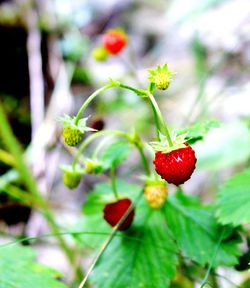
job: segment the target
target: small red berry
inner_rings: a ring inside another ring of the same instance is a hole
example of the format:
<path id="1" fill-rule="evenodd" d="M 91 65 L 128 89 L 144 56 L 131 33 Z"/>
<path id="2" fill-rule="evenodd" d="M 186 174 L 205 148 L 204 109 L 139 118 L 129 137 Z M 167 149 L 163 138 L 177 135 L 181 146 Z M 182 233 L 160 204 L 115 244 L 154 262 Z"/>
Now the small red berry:
<path id="1" fill-rule="evenodd" d="M 169 183 L 173 184 L 178 185 L 182 184 L 190 178 L 195 168 L 196 160 L 195 153 L 193 149 L 185 142 L 186 147 L 177 149 L 167 153 L 160 152 L 156 152 L 154 162 L 156 172 L 160 175 L 162 179 L 164 179 Z"/>
<path id="2" fill-rule="evenodd" d="M 127 39 L 126 35 L 122 30 L 118 29 L 110 29 L 103 35 L 102 44 L 105 49 L 111 54 L 115 54 L 113 55 L 120 53 L 127 43 Z"/>
<path id="3" fill-rule="evenodd" d="M 131 205 L 132 203 L 131 199 L 125 198 L 115 202 L 107 204 L 106 205 L 103 210 L 104 215 L 104 219 L 113 227 L 119 222 L 122 217 L 126 212 Z M 135 212 L 134 208 L 128 215 L 118 229 L 118 230 L 122 231 L 125 230 L 129 228 L 133 220 Z"/>

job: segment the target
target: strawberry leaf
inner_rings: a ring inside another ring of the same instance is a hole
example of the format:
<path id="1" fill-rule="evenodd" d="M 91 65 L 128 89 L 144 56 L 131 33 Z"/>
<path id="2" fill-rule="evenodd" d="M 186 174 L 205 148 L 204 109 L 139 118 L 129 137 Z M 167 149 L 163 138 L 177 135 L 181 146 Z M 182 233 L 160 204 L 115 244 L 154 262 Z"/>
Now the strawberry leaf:
<path id="1" fill-rule="evenodd" d="M 221 237 L 222 229 L 226 229 L 227 233 L 220 245 L 213 263 L 213 267 L 220 265 L 232 266 L 238 263 L 238 257 L 241 253 L 237 245 L 240 241 L 239 237 L 231 227 L 224 227 L 217 223 L 212 210 L 205 207 L 202 207 L 197 199 L 183 194 L 179 191 L 174 195 L 170 197 L 164 209 L 168 224 L 176 240 L 178 245 L 184 256 L 193 260 L 203 266 L 209 263 Z"/>
<path id="2" fill-rule="evenodd" d="M 200 140 L 203 140 L 204 136 L 213 128 L 217 128 L 219 127 L 219 123 L 218 121 L 213 119 L 214 120 L 210 120 L 199 123 L 199 122 L 190 127 L 183 130 L 181 130 L 177 132 L 177 136 L 184 134 L 185 134 L 186 141 L 190 144 L 194 144 L 196 142 Z"/>
<path id="3" fill-rule="evenodd" d="M 219 194 L 217 204 L 218 212 L 217 210 L 217 215 L 221 223 L 226 224 L 230 223 L 234 225 L 244 224 L 248 224 L 250 221 L 250 189 L 250 168 L 249 168 L 235 175 L 227 181 L 224 184 L 219 191 Z"/>
<path id="4" fill-rule="evenodd" d="M 8 288 L 12 288 L 16 287 L 21 288 L 42 288 L 46 287 L 55 288 L 67 288 L 64 284 L 56 280 L 57 278 L 61 277 L 60 273 L 43 265 L 39 264 L 34 261 L 35 257 L 35 252 L 30 248 L 17 245 L 11 246 L 0 247 L 0 287 Z"/>
<path id="5" fill-rule="evenodd" d="M 109 288 L 138 287 L 152 287 L 165 288 L 169 287 L 171 279 L 175 276 L 177 261 L 177 248 L 173 240 L 170 232 L 167 226 L 166 220 L 161 210 L 153 210 L 146 205 L 144 199 L 142 199 L 136 209 L 136 217 L 132 227 L 125 233 L 116 233 L 120 237 L 115 237 L 104 252 L 93 272 L 91 280 L 95 287 Z"/>
<path id="6" fill-rule="evenodd" d="M 127 158 L 129 151 L 129 143 L 126 141 L 118 140 L 107 147 L 103 152 L 100 159 L 103 164 L 104 169 L 108 169 L 112 167 L 113 166 L 117 166 Z"/>
<path id="7" fill-rule="evenodd" d="M 152 210 L 145 202 L 144 198 L 141 198 L 136 206 L 134 221 L 129 229 L 125 232 L 117 232 L 104 253 L 98 262 L 92 274 L 91 281 L 95 287 L 109 288 L 136 287 L 154 287 L 165 288 L 169 287 L 170 280 L 174 277 L 177 263 L 177 247 L 173 240 L 164 215 L 161 210 Z M 88 194 L 87 201 L 83 208 L 84 218 L 77 226 L 80 231 L 88 231 L 96 234 L 76 236 L 80 243 L 85 246 L 99 247 L 111 232 L 112 228 L 103 220 L 103 208 L 105 204 L 115 200 L 110 185 L 106 183 L 96 184 L 94 191 Z M 128 183 L 118 180 L 117 187 L 120 197 L 128 197 L 134 201 L 140 196 L 141 187 L 137 185 Z"/>

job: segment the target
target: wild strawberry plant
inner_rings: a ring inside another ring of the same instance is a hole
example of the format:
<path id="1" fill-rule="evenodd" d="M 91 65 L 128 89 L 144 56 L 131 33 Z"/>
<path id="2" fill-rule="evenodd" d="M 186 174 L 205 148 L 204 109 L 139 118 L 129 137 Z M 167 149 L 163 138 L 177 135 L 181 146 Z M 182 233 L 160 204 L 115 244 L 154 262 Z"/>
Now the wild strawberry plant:
<path id="1" fill-rule="evenodd" d="M 149 81 L 147 89 L 140 89 L 112 79 L 105 85 L 90 95 L 80 108 L 75 117 L 64 116 L 61 120 L 64 124 L 63 133 L 65 143 L 71 146 L 74 144 L 77 148 L 72 165 L 62 167 L 64 183 L 70 188 L 75 188 L 81 176 L 88 174 L 103 174 L 109 177 L 107 182 L 97 184 L 92 192 L 88 193 L 86 202 L 83 208 L 84 218 L 77 224 L 79 232 L 87 231 L 89 235 L 75 235 L 76 240 L 84 247 L 92 247 L 97 253 L 84 278 L 79 287 L 83 287 L 89 282 L 96 287 L 165 287 L 193 287 L 193 282 L 200 283 L 201 287 L 211 282 L 216 283 L 216 268 L 222 265 L 227 266 L 232 266 L 236 265 L 241 254 L 239 245 L 241 242 L 240 229 L 232 225 L 234 221 L 229 221 L 231 214 L 226 218 L 225 213 L 229 211 L 221 203 L 226 201 L 223 197 L 227 198 L 226 193 L 222 190 L 217 205 L 203 205 L 198 198 L 186 194 L 180 185 L 189 180 L 195 172 L 196 160 L 195 152 L 191 145 L 203 138 L 210 128 L 214 126 L 213 121 L 202 124 L 197 124 L 192 127 L 178 130 L 170 130 L 161 112 L 154 94 L 158 89 L 165 90 L 169 87 L 174 74 L 166 64 L 149 71 Z M 85 137 L 84 133 L 92 129 L 86 126 L 88 117 L 82 118 L 87 107 L 98 95 L 107 90 L 116 88 L 130 90 L 136 97 L 140 97 L 147 101 L 155 119 L 155 126 L 156 138 L 145 141 L 134 131 L 107 130 L 97 131 Z M 140 173 L 139 184 L 131 183 L 118 177 L 117 169 L 126 159 L 131 149 L 137 149 L 144 172 Z M 110 144 L 105 146 L 106 140 L 110 137 L 116 139 Z M 93 156 L 85 148 L 92 144 Z M 168 190 L 170 185 L 174 191 L 169 195 Z M 190 286 L 181 286 L 185 282 Z M 100 144 L 95 143 L 101 138 Z"/>
<path id="2" fill-rule="evenodd" d="M 215 202 L 205 206 L 200 199 L 186 193 L 181 185 L 189 181 L 199 164 L 199 158 L 193 145 L 202 140 L 211 128 L 217 127 L 217 123 L 213 120 L 195 124 L 190 127 L 182 127 L 170 130 L 162 113 L 155 95 L 158 90 L 167 90 L 175 74 L 164 64 L 148 71 L 148 88 L 141 89 L 113 79 L 90 95 L 82 105 L 75 116 L 65 116 L 60 119 L 63 125 L 63 138 L 66 145 L 74 149 L 72 164 L 61 165 L 63 183 L 70 189 L 76 188 L 84 177 L 91 173 L 106 180 L 95 185 L 93 191 L 89 192 L 82 210 L 83 216 L 79 221 L 75 230 L 70 232 L 77 244 L 82 247 L 84 252 L 94 252 L 92 262 L 85 272 L 75 268 L 76 280 L 72 287 L 86 287 L 90 284 L 94 287 L 111 288 L 160 287 L 192 287 L 196 284 L 200 287 L 219 287 L 217 268 L 221 266 L 235 267 L 240 270 L 248 269 L 249 249 L 245 247 L 245 254 L 240 243 L 245 242 L 247 246 L 250 242 L 249 233 L 245 225 L 250 222 L 250 169 L 245 169 L 226 181 L 218 190 L 218 196 Z M 96 97 L 111 89 L 123 89 L 128 90 L 148 105 L 148 112 L 154 116 L 155 138 L 144 140 L 133 128 L 129 131 L 113 130 L 104 130 L 98 131 L 88 125 L 90 116 L 85 114 L 88 107 Z M 12 243 L 11 247 L 3 245 L 0 250 L 0 287 L 8 288 L 17 287 L 47 287 L 67 287 L 57 279 L 65 276 L 34 262 L 34 254 L 31 248 L 22 247 Z M 28 195 L 2 178 L 0 182 L 0 189 L 15 198 L 21 199 L 26 204 L 37 206 L 43 213 L 49 224 L 53 233 L 72 266 L 75 267 L 75 255 L 63 238 L 48 204 L 39 193 L 36 184 L 24 162 L 21 150 L 13 135 L 0 104 L 0 132 L 6 149 L 16 161 L 13 165 L 22 179 Z M 104 34 L 100 47 L 93 50 L 93 57 L 98 61 L 105 61 L 111 55 L 116 56 L 126 48 L 127 35 L 121 29 L 111 29 Z M 136 149 L 141 162 L 130 168 L 127 176 L 120 177 L 119 168 Z M 236 141 L 238 147 L 250 139 L 244 131 L 245 138 Z M 232 279 L 226 279 L 230 284 Z"/>

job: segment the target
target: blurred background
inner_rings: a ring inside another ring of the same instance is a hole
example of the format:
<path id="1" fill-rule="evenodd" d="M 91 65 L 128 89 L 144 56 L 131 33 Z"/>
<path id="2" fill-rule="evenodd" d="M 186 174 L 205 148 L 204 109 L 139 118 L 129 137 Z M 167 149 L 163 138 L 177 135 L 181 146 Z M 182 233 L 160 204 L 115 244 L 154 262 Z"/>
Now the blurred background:
<path id="1" fill-rule="evenodd" d="M 246 0 L 191 0 L 187 1 L 175 0 L 140 0 L 136 1 L 100 0 L 28 0 L 4 1 L 0 0 L 0 99 L 12 128 L 25 151 L 25 157 L 36 178 L 40 190 L 52 205 L 62 229 L 72 230 L 81 216 L 81 207 L 84 202 L 85 195 L 102 176 L 86 176 L 77 189 L 70 191 L 63 186 L 59 166 L 64 163 L 70 164 L 75 150 L 66 148 L 61 140 L 62 125 L 57 122 L 58 117 L 65 114 L 74 115 L 88 95 L 106 83 L 110 77 L 141 88 L 148 86 L 147 69 L 167 63 L 170 69 L 176 72 L 171 85 L 167 92 L 158 92 L 156 96 L 164 116 L 171 128 L 186 128 L 195 123 L 217 119 L 221 127 L 211 130 L 204 141 L 195 145 L 198 161 L 198 169 L 190 181 L 183 186 L 187 193 L 200 196 L 205 204 L 214 200 L 218 186 L 234 172 L 249 164 L 250 150 L 250 84 L 249 80 L 250 66 L 250 3 Z M 121 90 L 114 90 L 103 93 L 91 106 L 86 114 L 92 115 L 87 124 L 97 130 L 106 129 L 118 129 L 130 131 L 132 126 L 148 142 L 154 137 L 154 129 L 153 118 L 146 102 L 129 92 Z M 2 191 L 0 183 L 0 242 L 22 236 L 36 236 L 49 231 L 45 221 L 39 213 L 13 199 Z M 128 45 L 120 55 L 111 57 L 103 62 L 98 62 L 93 59 L 92 52 L 95 47 L 100 46 L 103 33 L 108 29 L 114 27 L 122 27 L 128 35 Z M 34 245 L 38 252 L 39 261 L 58 269 L 67 275 L 68 269 L 64 256 L 51 239 L 37 241 Z M 6 158 L 0 138 L 0 179 L 17 182 L 17 176 L 11 166 L 11 159 Z M 129 157 L 125 164 L 118 172 L 122 178 L 130 177 L 132 169 L 134 175 L 132 181 L 136 181 L 141 169 L 136 154 Z M 240 282 L 239 275 L 230 271 L 232 280 Z"/>

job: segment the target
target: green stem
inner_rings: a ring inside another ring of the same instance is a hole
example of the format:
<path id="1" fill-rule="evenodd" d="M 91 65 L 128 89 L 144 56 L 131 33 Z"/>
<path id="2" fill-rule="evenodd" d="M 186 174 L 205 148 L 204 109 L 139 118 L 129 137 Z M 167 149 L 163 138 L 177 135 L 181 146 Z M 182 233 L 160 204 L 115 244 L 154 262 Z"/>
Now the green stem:
<path id="1" fill-rule="evenodd" d="M 156 132 L 158 141 L 160 141 L 160 129 L 161 131 L 159 120 L 157 116 L 157 114 L 152 103 L 150 102 L 152 107 L 154 118 L 154 120 L 157 130 Z"/>
<path id="2" fill-rule="evenodd" d="M 144 90 L 140 90 L 135 88 L 131 86 L 120 83 L 120 85 L 118 87 L 129 90 L 133 92 L 138 95 L 138 94 L 142 94 L 140 93 L 144 92 Z M 145 94 L 146 96 L 146 92 L 145 90 Z"/>
<path id="3" fill-rule="evenodd" d="M 163 134 L 167 137 L 168 142 L 171 148 L 173 146 L 173 142 L 172 142 L 168 127 L 167 126 L 166 122 L 164 120 L 160 110 L 156 101 L 153 95 L 153 94 L 148 91 L 148 96 L 152 104 L 152 106 L 158 119 L 159 119 L 159 124 L 160 122 Z M 156 124 L 157 126 L 157 123 Z"/>
<path id="4" fill-rule="evenodd" d="M 126 138 L 137 148 L 137 149 L 140 155 L 143 166 L 146 174 L 149 175 L 150 175 L 150 170 L 147 159 L 145 155 L 144 151 L 142 147 L 141 139 L 137 140 L 141 142 L 137 143 L 136 143 L 130 139 L 129 135 L 128 134 Z M 108 139 L 108 138 L 104 139 L 103 139 L 97 147 L 92 155 L 92 158 L 96 159 L 99 152 L 106 143 Z M 112 135 L 111 135 L 109 136 L 114 136 Z"/>
<path id="5" fill-rule="evenodd" d="M 109 138 L 107 138 L 109 137 L 105 138 L 101 141 L 100 142 L 95 149 L 92 155 L 92 159 L 97 159 L 97 156 L 102 149 L 103 151 L 103 148 L 106 144 L 108 142 Z M 111 135 L 110 135 L 111 137 L 113 136 Z"/>
<path id="6" fill-rule="evenodd" d="M 82 143 L 73 159 L 73 163 L 72 165 L 74 170 L 75 167 L 78 162 L 78 160 L 85 148 L 93 141 L 99 137 L 107 135 L 110 135 L 115 136 L 128 138 L 128 134 L 124 132 L 120 131 L 112 130 L 103 130 L 105 131 L 100 131 L 95 133 L 90 136 Z"/>
<path id="7" fill-rule="evenodd" d="M 143 149 L 140 145 L 136 145 L 137 148 L 140 155 L 143 166 L 145 171 L 147 175 L 150 175 L 150 170 L 146 156 Z"/>
<path id="8" fill-rule="evenodd" d="M 113 165 L 110 170 L 110 174 L 111 184 L 112 190 L 114 194 L 116 199 L 119 199 L 119 195 L 117 190 L 116 181 L 116 167 Z"/>
<path id="9" fill-rule="evenodd" d="M 27 189 L 40 204 L 41 202 L 43 209 L 43 213 L 48 222 L 49 225 L 53 233 L 55 233 L 58 241 L 61 248 L 65 253 L 70 263 L 73 264 L 74 262 L 74 256 L 71 250 L 67 245 L 63 238 L 59 235 L 60 231 L 54 219 L 54 217 L 46 201 L 42 196 L 38 190 L 36 183 L 31 173 L 26 165 L 22 156 L 23 152 L 19 143 L 16 139 L 6 118 L 4 110 L 0 102 L 0 134 L 4 144 L 14 158 L 16 162 L 16 168 L 24 182 Z M 77 271 L 79 277 L 81 275 L 81 271 Z"/>
<path id="10" fill-rule="evenodd" d="M 224 227 L 221 232 L 221 234 L 218 241 L 213 254 L 208 268 L 205 276 L 201 284 L 200 288 L 206 287 L 204 286 L 207 284 L 211 285 L 210 284 L 208 281 L 209 276 L 216 258 L 218 251 L 226 231 Z"/>
<path id="11" fill-rule="evenodd" d="M 80 118 L 82 114 L 93 99 L 101 93 L 115 86 L 115 85 L 111 83 L 109 84 L 108 84 L 104 86 L 97 90 L 88 97 L 81 107 L 76 116 L 75 120 L 75 124 L 77 125 L 79 120 L 80 120 Z"/>
<path id="12" fill-rule="evenodd" d="M 90 136 L 82 143 L 74 157 L 72 165 L 74 170 L 82 153 L 87 146 L 93 141 L 100 137 L 107 135 L 121 137 L 125 138 L 129 141 L 136 146 L 141 157 L 142 163 L 144 167 L 146 174 L 150 175 L 150 169 L 144 152 L 140 144 L 136 143 L 130 139 L 130 135 L 125 132 L 114 130 L 103 130 L 105 131 L 100 131 L 95 133 Z M 96 150 L 93 155 L 94 155 L 95 157 L 98 152 L 98 150 Z"/>
<path id="13" fill-rule="evenodd" d="M 131 91 L 138 95 L 143 96 L 148 96 L 151 102 L 153 108 L 155 119 L 156 126 L 157 128 L 158 137 L 159 139 L 159 134 L 158 130 L 161 130 L 159 124 L 161 124 L 162 131 L 163 133 L 167 138 L 169 144 L 171 148 L 173 145 L 169 131 L 165 121 L 164 120 L 160 110 L 156 101 L 153 95 L 150 91 L 142 90 L 143 89 L 138 89 L 131 87 L 131 86 L 120 83 L 119 87 L 130 90 Z"/>

